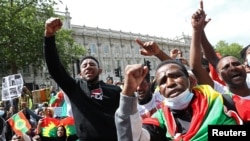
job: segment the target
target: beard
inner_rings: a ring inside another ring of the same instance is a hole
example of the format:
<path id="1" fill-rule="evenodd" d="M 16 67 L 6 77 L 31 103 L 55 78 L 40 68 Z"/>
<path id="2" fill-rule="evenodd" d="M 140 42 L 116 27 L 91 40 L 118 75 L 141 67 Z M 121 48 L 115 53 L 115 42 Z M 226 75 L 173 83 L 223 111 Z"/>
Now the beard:
<path id="1" fill-rule="evenodd" d="M 99 81 L 99 75 L 95 76 L 95 77 L 91 79 L 86 79 L 84 76 L 83 79 L 84 80 L 90 84 L 93 84 Z"/>
<path id="2" fill-rule="evenodd" d="M 138 103 L 141 105 L 143 105 L 149 102 L 152 98 L 152 94 L 149 92 L 148 92 L 145 98 L 141 99 L 138 99 Z"/>

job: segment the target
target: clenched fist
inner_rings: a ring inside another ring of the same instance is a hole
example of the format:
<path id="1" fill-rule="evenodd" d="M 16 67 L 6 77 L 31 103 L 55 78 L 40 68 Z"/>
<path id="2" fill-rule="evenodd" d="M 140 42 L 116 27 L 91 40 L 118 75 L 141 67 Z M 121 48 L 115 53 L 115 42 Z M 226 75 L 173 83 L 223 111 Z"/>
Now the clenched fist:
<path id="1" fill-rule="evenodd" d="M 50 37 L 54 35 L 56 31 L 59 31 L 57 30 L 61 29 L 62 25 L 63 25 L 61 20 L 58 18 L 52 17 L 48 19 L 45 24 L 45 34 L 44 32 L 45 37 Z"/>

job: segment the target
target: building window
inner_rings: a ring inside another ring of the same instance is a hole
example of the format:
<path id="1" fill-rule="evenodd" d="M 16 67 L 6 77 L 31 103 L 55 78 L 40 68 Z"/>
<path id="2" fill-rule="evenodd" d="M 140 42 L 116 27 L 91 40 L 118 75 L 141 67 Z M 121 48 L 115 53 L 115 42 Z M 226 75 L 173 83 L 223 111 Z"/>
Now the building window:
<path id="1" fill-rule="evenodd" d="M 120 67 L 121 65 L 121 61 L 119 60 L 117 60 L 117 67 Z"/>
<path id="2" fill-rule="evenodd" d="M 103 52 L 106 54 L 110 53 L 109 52 L 109 46 L 107 45 L 105 45 L 103 49 Z"/>
<path id="3" fill-rule="evenodd" d="M 107 72 L 111 72 L 111 68 L 110 64 L 107 64 L 106 67 Z"/>
<path id="4" fill-rule="evenodd" d="M 105 59 L 104 62 L 106 72 L 111 72 L 111 70 L 110 59 Z"/>
<path id="5" fill-rule="evenodd" d="M 120 52 L 120 48 L 121 47 L 117 46 L 116 45 L 114 54 L 119 53 Z"/>
<path id="6" fill-rule="evenodd" d="M 96 50 L 96 44 L 90 44 L 91 55 L 92 54 L 96 54 L 97 53 Z"/>

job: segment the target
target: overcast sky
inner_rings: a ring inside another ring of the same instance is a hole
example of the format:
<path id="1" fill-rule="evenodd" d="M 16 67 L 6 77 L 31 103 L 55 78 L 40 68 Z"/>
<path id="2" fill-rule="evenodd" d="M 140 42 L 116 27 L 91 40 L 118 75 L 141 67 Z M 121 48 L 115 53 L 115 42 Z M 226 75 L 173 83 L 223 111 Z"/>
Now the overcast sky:
<path id="1" fill-rule="evenodd" d="M 199 0 L 62 0 L 63 2 L 58 8 L 58 10 L 65 11 L 66 4 L 72 18 L 71 23 L 77 25 L 83 25 L 91 27 L 96 27 L 134 33 L 138 33 L 146 35 L 161 37 L 172 39 L 183 34 L 187 35 L 191 35 L 191 16 L 199 7 Z M 208 38 L 214 46 L 218 41 L 223 40 L 229 43 L 238 43 L 243 46 L 250 44 L 250 0 L 203 0 L 204 5 L 204 9 L 207 14 L 207 18 L 212 18 L 205 30 Z"/>

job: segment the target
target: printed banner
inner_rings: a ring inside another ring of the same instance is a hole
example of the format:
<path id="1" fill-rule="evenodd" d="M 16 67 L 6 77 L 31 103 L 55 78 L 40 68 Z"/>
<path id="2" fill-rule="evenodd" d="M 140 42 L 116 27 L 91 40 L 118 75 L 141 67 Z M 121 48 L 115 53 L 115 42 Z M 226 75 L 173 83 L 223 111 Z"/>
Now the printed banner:
<path id="1" fill-rule="evenodd" d="M 23 79 L 21 74 L 13 74 L 15 75 L 10 75 L 2 78 L 2 101 L 6 101 L 9 100 L 14 99 L 21 96 L 21 93 L 23 85 Z"/>

